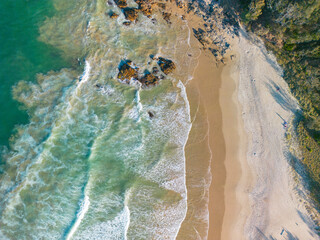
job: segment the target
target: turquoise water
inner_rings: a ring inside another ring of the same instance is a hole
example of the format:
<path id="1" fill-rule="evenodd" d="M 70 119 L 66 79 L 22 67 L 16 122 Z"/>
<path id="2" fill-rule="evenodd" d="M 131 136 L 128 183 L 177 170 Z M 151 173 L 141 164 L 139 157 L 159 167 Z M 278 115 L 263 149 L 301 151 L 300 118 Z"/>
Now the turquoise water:
<path id="1" fill-rule="evenodd" d="M 26 113 L 18 110 L 18 103 L 12 99 L 11 88 L 20 80 L 33 81 L 37 73 L 42 72 L 46 72 L 50 70 L 56 70 L 70 65 L 61 56 L 60 51 L 51 46 L 37 40 L 39 35 L 38 30 L 41 23 L 45 20 L 46 16 L 51 16 L 55 12 L 51 1 L 41 0 L 43 1 L 9 0 L 2 0 L 0 3 L 0 43 L 1 47 L 0 54 L 0 78 L 1 82 L 0 89 L 0 101 L 7 104 L 0 104 L 0 145 L 8 145 L 8 141 L 15 125 L 18 124 L 27 123 L 28 117 Z"/>
<path id="2" fill-rule="evenodd" d="M 129 27 L 124 26 L 122 14 L 117 20 L 108 18 L 109 10 L 121 13 L 115 6 L 110 6 L 104 1 L 83 0 L 71 1 L 54 0 L 46 18 L 38 25 L 33 21 L 34 34 L 40 42 L 38 55 L 34 56 L 34 67 L 38 61 L 41 66 L 31 68 L 29 75 L 20 70 L 21 80 L 17 82 L 12 80 L 12 96 L 29 113 L 29 120 L 16 128 L 10 149 L 1 155 L 5 162 L 0 181 L 0 239 L 174 239 L 186 214 L 185 159 L 184 148 L 191 126 L 188 101 L 183 83 L 188 80 L 189 74 L 185 67 L 190 63 L 187 57 L 189 30 L 182 20 L 170 26 L 162 19 L 156 16 L 158 23 L 154 25 L 151 20 L 141 15 L 138 22 Z M 162 56 L 173 60 L 177 65 L 176 74 L 161 81 L 159 86 L 143 90 L 135 81 L 128 85 L 116 81 L 118 63 L 123 59 L 130 59 L 142 70 L 150 70 L 158 64 L 149 58 L 150 54 Z M 79 66 L 65 64 L 79 58 Z M 49 57 L 56 49 L 61 58 Z M 41 5 L 41 1 L 33 1 L 34 6 Z M 31 59 L 26 49 L 24 54 Z M 150 119 L 149 112 L 155 116 Z"/>

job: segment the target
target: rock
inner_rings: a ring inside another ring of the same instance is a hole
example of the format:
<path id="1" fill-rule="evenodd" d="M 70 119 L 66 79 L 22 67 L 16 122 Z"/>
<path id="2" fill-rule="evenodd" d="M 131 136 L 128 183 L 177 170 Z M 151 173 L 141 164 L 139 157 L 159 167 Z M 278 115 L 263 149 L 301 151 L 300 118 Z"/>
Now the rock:
<path id="1" fill-rule="evenodd" d="M 153 118 L 154 116 L 154 114 L 150 111 L 148 111 L 148 114 L 150 118 Z"/>
<path id="2" fill-rule="evenodd" d="M 127 1 L 125 0 L 114 0 L 115 3 L 118 7 L 122 9 L 126 7 L 127 7 Z"/>
<path id="3" fill-rule="evenodd" d="M 163 19 L 169 24 L 171 24 L 170 17 L 171 17 L 171 13 L 163 12 L 162 11 Z"/>
<path id="4" fill-rule="evenodd" d="M 158 77 L 154 75 L 149 72 L 147 72 L 143 77 L 139 79 L 139 83 L 140 82 L 143 84 L 141 85 L 147 86 L 151 86 L 155 85 L 159 82 L 159 78 Z"/>
<path id="5" fill-rule="evenodd" d="M 138 16 L 138 9 L 132 8 L 124 8 L 123 11 L 124 14 L 126 19 L 131 21 L 132 22 L 136 20 Z"/>
<path id="6" fill-rule="evenodd" d="M 135 0 L 135 1 L 138 5 L 139 10 L 141 10 L 141 12 L 145 15 L 150 18 L 152 13 L 152 8 L 153 4 L 154 4 L 152 0 Z"/>
<path id="7" fill-rule="evenodd" d="M 206 33 L 203 29 L 199 28 L 197 29 L 199 30 L 197 30 L 193 28 L 193 31 L 194 35 L 203 46 L 208 45 L 209 43 L 206 38 Z"/>
<path id="8" fill-rule="evenodd" d="M 176 66 L 175 65 L 171 60 L 160 57 L 158 59 L 158 65 L 159 65 L 162 72 L 166 74 L 166 75 L 170 73 L 174 70 L 175 70 Z"/>
<path id="9" fill-rule="evenodd" d="M 158 7 L 163 9 L 164 11 L 166 8 L 166 7 L 165 3 L 157 3 Z"/>
<path id="10" fill-rule="evenodd" d="M 157 67 L 153 67 L 152 72 L 153 74 L 157 74 L 159 71 Z"/>
<path id="11" fill-rule="evenodd" d="M 123 22 L 123 25 L 128 26 L 132 23 L 129 21 L 125 21 L 127 22 Z"/>
<path id="12" fill-rule="evenodd" d="M 116 13 L 112 12 L 109 14 L 110 18 L 114 19 L 118 17 L 119 15 Z"/>
<path id="13" fill-rule="evenodd" d="M 119 72 L 117 77 L 121 80 L 126 82 L 129 83 L 131 79 L 138 79 L 138 69 L 131 67 L 131 61 L 129 60 L 123 60 L 119 65 Z"/>
<path id="14" fill-rule="evenodd" d="M 150 54 L 149 57 L 153 60 L 155 60 L 156 59 L 154 55 L 152 54 Z"/>

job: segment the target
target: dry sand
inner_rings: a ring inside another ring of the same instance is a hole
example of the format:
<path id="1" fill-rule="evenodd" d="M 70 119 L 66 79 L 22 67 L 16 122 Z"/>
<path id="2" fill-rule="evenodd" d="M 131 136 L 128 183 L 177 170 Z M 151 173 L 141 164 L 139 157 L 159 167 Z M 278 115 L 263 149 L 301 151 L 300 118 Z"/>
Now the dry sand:
<path id="1" fill-rule="evenodd" d="M 259 41 L 250 39 L 246 33 L 241 32 L 239 43 L 239 51 L 240 57 L 239 68 L 240 72 L 238 97 L 243 109 L 242 116 L 244 120 L 244 125 L 249 138 L 248 150 L 246 160 L 253 172 L 253 188 L 249 193 L 249 204 L 252 214 L 248 216 L 244 230 L 244 235 L 245 239 L 319 239 L 314 232 L 315 226 L 307 214 L 306 208 L 302 205 L 298 204 L 298 196 L 294 192 L 293 179 L 286 155 L 285 133 L 286 129 L 283 125 L 284 121 L 289 122 L 298 107 L 296 100 L 290 95 L 288 87 L 286 83 L 281 76 L 282 72 L 275 59 L 272 55 L 268 54 L 265 48 Z M 246 192 L 238 189 L 239 194 Z"/>

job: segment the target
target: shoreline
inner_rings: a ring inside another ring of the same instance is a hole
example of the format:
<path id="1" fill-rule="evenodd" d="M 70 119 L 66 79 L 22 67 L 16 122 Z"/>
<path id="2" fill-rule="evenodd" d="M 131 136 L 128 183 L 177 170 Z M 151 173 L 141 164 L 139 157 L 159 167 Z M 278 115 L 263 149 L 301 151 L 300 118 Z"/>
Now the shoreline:
<path id="1" fill-rule="evenodd" d="M 226 56 L 226 65 L 218 63 L 212 53 L 202 49 L 192 79 L 186 83 L 187 94 L 190 105 L 192 124 L 185 150 L 186 158 L 186 178 L 188 206 L 186 217 L 181 226 L 177 239 L 207 239 L 211 240 L 229 239 L 231 229 L 237 228 L 238 233 L 244 225 L 244 217 L 241 224 L 237 223 L 232 214 L 239 213 L 248 198 L 241 193 L 241 202 L 237 198 L 239 194 L 236 190 L 242 174 L 244 163 L 240 163 L 240 156 L 246 161 L 244 157 L 247 147 L 246 134 L 244 130 L 241 115 L 241 109 L 237 99 L 237 78 L 239 74 L 239 55 L 232 50 Z M 199 22 L 197 16 L 188 15 L 188 27 L 196 27 Z M 197 39 L 191 34 L 190 48 L 202 48 Z M 240 180 L 247 183 L 248 179 Z M 251 176 L 246 172 L 245 177 Z M 237 57 L 231 59 L 232 54 Z"/>
<path id="2" fill-rule="evenodd" d="M 284 98 L 292 109 L 297 106 L 295 100 L 291 95 L 273 56 L 268 54 L 263 45 L 256 41 L 252 41 L 245 33 L 241 31 L 239 37 L 229 38 L 231 49 L 225 56 L 225 64 L 217 63 L 214 56 L 206 50 L 202 50 L 192 80 L 185 83 L 191 112 L 192 126 L 185 149 L 186 161 L 186 179 L 188 206 L 186 217 L 181 226 L 177 239 L 207 239 L 211 240 L 244 239 L 257 239 L 268 236 L 272 237 L 299 236 L 315 236 L 307 231 L 311 226 L 302 220 L 307 217 L 305 210 L 295 203 L 294 189 L 290 182 L 293 176 L 289 174 L 288 160 L 285 155 L 285 130 L 275 112 L 279 113 L 287 119 L 292 115 L 291 110 L 284 107 L 273 91 L 274 84 L 280 86 Z M 190 48 L 202 48 L 192 34 Z M 189 23 L 191 27 L 197 27 L 197 20 L 191 18 Z M 297 215 L 297 210 L 302 213 L 304 217 Z"/>

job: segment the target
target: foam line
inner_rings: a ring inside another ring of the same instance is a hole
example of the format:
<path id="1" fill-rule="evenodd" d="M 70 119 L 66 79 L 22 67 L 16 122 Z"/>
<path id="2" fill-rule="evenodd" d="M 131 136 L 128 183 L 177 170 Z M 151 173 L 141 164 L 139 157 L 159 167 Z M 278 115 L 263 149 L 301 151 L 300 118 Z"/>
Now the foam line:
<path id="1" fill-rule="evenodd" d="M 186 89 L 183 83 L 179 80 L 177 87 L 181 89 L 181 95 L 186 105 L 188 117 L 188 120 L 190 124 L 188 130 L 188 135 L 186 139 L 185 140 L 183 147 L 183 151 L 184 169 L 184 178 L 185 196 L 185 200 L 186 204 L 185 213 L 183 218 L 179 225 L 179 228 L 178 228 L 174 239 L 176 239 L 180 230 L 181 227 L 186 217 L 188 209 L 188 202 L 187 195 L 188 197 L 186 182 L 186 162 L 185 147 L 187 143 L 191 129 L 192 126 L 190 109 L 190 105 L 189 101 L 187 97 Z"/>
<path id="2" fill-rule="evenodd" d="M 83 74 L 80 78 L 80 84 L 81 84 L 88 81 L 90 75 L 91 67 L 90 63 L 86 60 L 85 63 L 85 69 Z"/>
<path id="3" fill-rule="evenodd" d="M 72 237 L 76 231 L 85 215 L 89 208 L 90 202 L 89 198 L 86 194 L 83 202 L 77 215 L 77 218 L 75 223 L 72 227 L 66 239 L 67 240 L 71 240 Z"/>
<path id="4" fill-rule="evenodd" d="M 130 211 L 128 207 L 129 206 L 125 206 L 124 210 L 125 212 L 125 214 L 127 218 L 126 220 L 128 221 L 126 221 L 125 230 L 124 239 L 127 240 L 127 234 L 130 223 Z"/>

